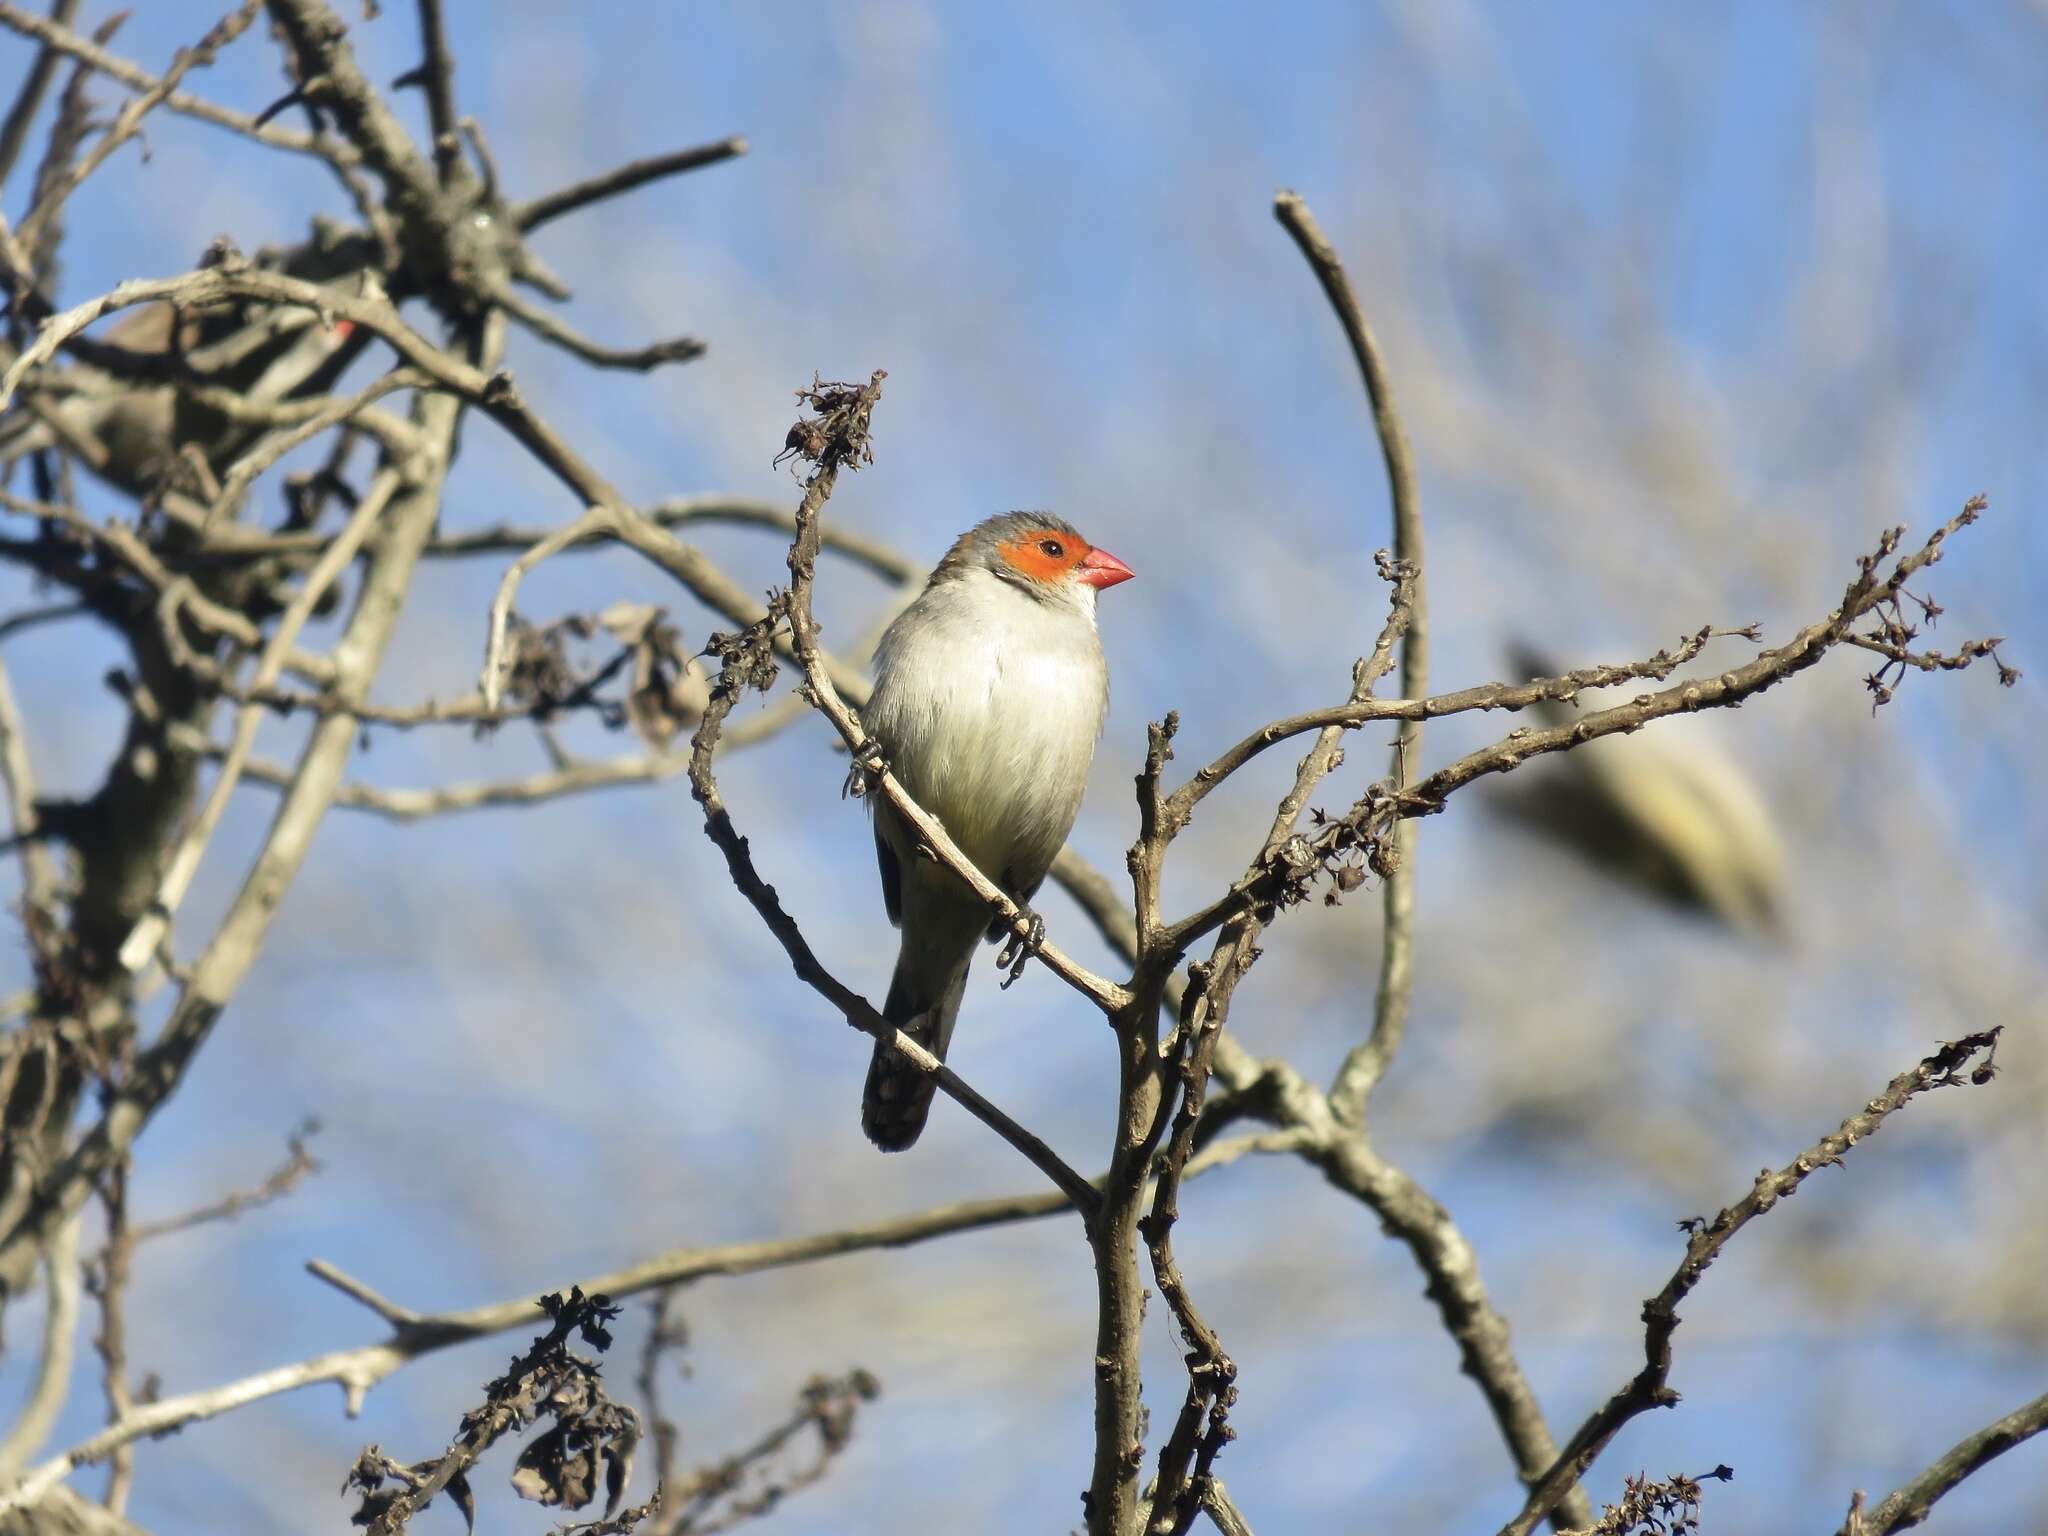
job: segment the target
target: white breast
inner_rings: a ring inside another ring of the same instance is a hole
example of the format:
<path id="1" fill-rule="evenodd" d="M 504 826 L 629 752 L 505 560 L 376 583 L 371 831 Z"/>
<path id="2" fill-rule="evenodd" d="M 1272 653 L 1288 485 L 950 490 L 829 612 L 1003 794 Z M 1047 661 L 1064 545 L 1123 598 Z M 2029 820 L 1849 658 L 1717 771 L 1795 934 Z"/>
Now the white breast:
<path id="1" fill-rule="evenodd" d="M 877 651 L 877 687 L 863 716 L 903 784 L 992 879 L 1031 883 L 1041 876 L 1074 824 L 1107 703 L 1107 677 L 1089 605 L 1043 602 L 986 572 L 974 570 L 930 588 L 891 626 Z"/>

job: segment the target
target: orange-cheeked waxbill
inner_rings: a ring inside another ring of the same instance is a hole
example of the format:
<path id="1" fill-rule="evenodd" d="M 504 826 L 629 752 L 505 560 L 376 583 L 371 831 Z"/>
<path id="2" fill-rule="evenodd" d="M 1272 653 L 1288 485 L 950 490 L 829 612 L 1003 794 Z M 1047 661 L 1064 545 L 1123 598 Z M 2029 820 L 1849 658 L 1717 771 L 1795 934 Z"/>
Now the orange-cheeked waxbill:
<path id="1" fill-rule="evenodd" d="M 1134 575 L 1122 561 L 1086 541 L 1071 524 L 1045 512 L 1012 512 L 989 518 L 962 535 L 936 568 L 920 596 L 889 627 L 876 649 L 876 685 L 862 717 L 898 780 L 988 878 L 1021 906 L 1035 894 L 1075 821 L 1107 706 L 1109 680 L 1096 628 L 1096 594 Z M 916 838 L 885 802 L 874 800 L 874 827 L 885 906 L 902 939 L 883 1017 L 943 1060 L 947 1051 L 977 943 L 1005 931 L 963 881 L 917 848 Z M 934 1084 L 886 1045 L 876 1044 L 863 1098 L 862 1129 L 882 1151 L 906 1150 L 924 1130 Z"/>

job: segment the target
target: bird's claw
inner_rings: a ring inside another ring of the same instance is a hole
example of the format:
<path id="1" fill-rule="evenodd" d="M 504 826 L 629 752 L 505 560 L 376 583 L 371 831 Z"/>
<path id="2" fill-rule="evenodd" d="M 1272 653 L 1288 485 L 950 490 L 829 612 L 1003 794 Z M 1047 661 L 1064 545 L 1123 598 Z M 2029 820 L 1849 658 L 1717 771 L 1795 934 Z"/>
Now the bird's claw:
<path id="1" fill-rule="evenodd" d="M 842 798 L 863 798 L 886 767 L 880 744 L 870 736 L 851 755 L 851 761 L 842 790 Z"/>
<path id="2" fill-rule="evenodd" d="M 1019 935 L 1013 927 L 996 959 L 997 968 L 1008 973 L 999 986 L 1004 990 L 1021 977 L 1029 959 L 1038 954 L 1046 938 L 1046 928 L 1043 918 L 1030 908 L 1021 908 L 1021 913 L 1025 920 L 1027 931 Z"/>

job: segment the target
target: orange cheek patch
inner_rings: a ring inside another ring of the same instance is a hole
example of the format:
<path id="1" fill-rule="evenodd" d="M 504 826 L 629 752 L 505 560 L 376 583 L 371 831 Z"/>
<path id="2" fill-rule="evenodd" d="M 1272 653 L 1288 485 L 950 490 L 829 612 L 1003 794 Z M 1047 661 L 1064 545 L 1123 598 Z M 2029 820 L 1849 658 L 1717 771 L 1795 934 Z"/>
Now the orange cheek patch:
<path id="1" fill-rule="evenodd" d="M 1060 580 L 1075 568 L 1088 552 L 1089 546 L 1071 535 L 1057 534 L 1048 530 L 1006 542 L 999 546 L 999 552 L 1008 565 L 1031 579 L 1047 582 Z M 1062 547 L 1062 554 L 1057 557 L 1047 554 L 1041 546 L 1046 539 L 1053 539 Z"/>

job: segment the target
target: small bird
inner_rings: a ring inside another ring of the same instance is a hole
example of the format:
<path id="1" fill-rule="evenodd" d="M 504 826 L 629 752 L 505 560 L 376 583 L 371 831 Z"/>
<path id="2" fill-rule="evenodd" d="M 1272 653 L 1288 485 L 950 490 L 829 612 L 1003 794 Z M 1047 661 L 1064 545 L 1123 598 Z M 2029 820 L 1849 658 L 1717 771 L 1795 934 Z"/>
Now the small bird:
<path id="1" fill-rule="evenodd" d="M 1498 800 L 1496 808 L 1629 885 L 1743 933 L 1766 938 L 1785 937 L 1789 883 L 1785 845 L 1768 802 L 1751 772 L 1718 744 L 1707 720 L 1672 720 L 1639 735 L 1613 735 L 1590 741 L 1564 755 L 1564 762 L 1537 768 L 1526 782 Z M 1539 704 L 1535 712 L 1553 726 L 1624 703 L 1654 685 L 1640 684 L 1581 690 L 1572 704 Z M 1521 676 L 1554 676 L 1556 663 L 1530 646 L 1515 645 L 1510 663 Z"/>
<path id="2" fill-rule="evenodd" d="M 196 452 L 216 478 L 267 429 L 205 406 L 171 384 L 117 378 L 85 362 L 33 376 L 46 393 L 40 413 L 19 400 L 0 421 L 0 475 L 27 454 L 54 447 L 67 448 L 99 477 L 132 496 L 158 491 L 179 469 L 182 455 Z M 106 342 L 152 358 L 179 358 L 191 372 L 255 405 L 273 405 L 295 395 L 325 392 L 367 342 L 349 321 L 322 322 L 312 311 L 284 306 L 236 302 L 182 313 L 166 302 L 137 308 L 108 330 Z"/>
<path id="3" fill-rule="evenodd" d="M 1107 705 L 1108 679 L 1095 621 L 1096 593 L 1134 576 L 1122 560 L 1090 544 L 1068 522 L 1044 512 L 1012 512 L 989 518 L 959 537 L 919 596 L 889 627 L 876 648 L 876 685 L 862 718 L 891 769 L 915 801 L 938 819 L 961 850 L 1020 907 L 1035 893 L 1074 824 Z M 977 941 L 999 937 L 1003 927 L 961 879 L 919 850 L 916 837 L 885 803 L 871 801 L 884 902 L 902 944 L 882 1015 L 942 1060 L 946 1055 Z M 926 1123 L 934 1084 L 887 1045 L 877 1043 L 866 1083 L 861 1121 L 868 1138 L 884 1152 L 910 1148 Z"/>

